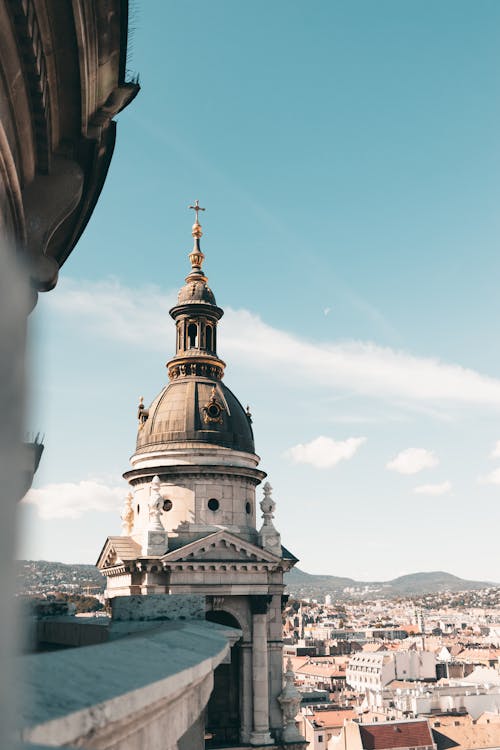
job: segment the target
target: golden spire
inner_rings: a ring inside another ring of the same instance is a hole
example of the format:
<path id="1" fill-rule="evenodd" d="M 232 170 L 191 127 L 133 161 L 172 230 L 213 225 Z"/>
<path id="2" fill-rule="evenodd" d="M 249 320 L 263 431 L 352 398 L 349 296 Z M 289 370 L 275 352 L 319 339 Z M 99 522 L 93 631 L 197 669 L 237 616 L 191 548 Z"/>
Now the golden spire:
<path id="1" fill-rule="evenodd" d="M 188 278 L 192 277 L 193 272 L 198 276 L 202 276 L 206 282 L 206 278 L 203 276 L 202 269 L 203 260 L 205 256 L 201 250 L 200 241 L 202 234 L 202 228 L 198 220 L 199 211 L 205 211 L 206 209 L 199 206 L 199 200 L 196 200 L 194 204 L 189 206 L 189 209 L 195 210 L 196 216 L 192 229 L 192 235 L 194 239 L 193 249 L 189 256 L 192 268 L 191 273 Z"/>

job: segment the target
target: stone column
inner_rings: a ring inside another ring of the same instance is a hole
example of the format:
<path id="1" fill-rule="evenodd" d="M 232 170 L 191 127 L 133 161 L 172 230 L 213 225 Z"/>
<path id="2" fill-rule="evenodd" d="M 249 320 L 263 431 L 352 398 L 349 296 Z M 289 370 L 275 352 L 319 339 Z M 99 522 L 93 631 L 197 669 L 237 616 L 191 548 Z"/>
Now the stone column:
<path id="1" fill-rule="evenodd" d="M 241 655 L 240 689 L 241 701 L 241 736 L 240 738 L 242 743 L 249 743 L 253 724 L 253 707 L 252 697 L 253 693 L 252 674 L 252 647 L 251 643 L 242 642 L 240 651 Z"/>
<path id="2" fill-rule="evenodd" d="M 261 745 L 274 744 L 269 731 L 269 684 L 268 661 L 267 626 L 267 611 L 270 597 L 263 595 L 254 595 L 250 597 L 252 614 L 252 676 L 253 698 L 253 730 L 250 736 L 250 745 Z"/>

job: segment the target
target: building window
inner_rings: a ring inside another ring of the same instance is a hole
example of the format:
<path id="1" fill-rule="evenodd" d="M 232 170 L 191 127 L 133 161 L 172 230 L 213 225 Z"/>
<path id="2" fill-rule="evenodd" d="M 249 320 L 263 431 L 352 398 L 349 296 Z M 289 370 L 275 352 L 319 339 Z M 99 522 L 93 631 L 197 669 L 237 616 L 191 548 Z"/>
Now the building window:
<path id="1" fill-rule="evenodd" d="M 219 505 L 220 505 L 218 500 L 214 498 L 212 498 L 208 500 L 208 507 L 210 510 L 215 512 L 219 509 Z"/>
<path id="2" fill-rule="evenodd" d="M 197 348 L 198 330 L 197 325 L 194 323 L 190 323 L 188 327 L 188 344 L 189 348 Z"/>
<path id="3" fill-rule="evenodd" d="M 173 505 L 172 501 L 171 500 L 167 498 L 168 499 L 164 499 L 163 506 L 163 510 L 166 512 L 170 511 L 172 509 Z"/>
<path id="4" fill-rule="evenodd" d="M 251 514 L 252 510 L 252 507 L 250 502 L 246 502 L 245 509 L 247 514 Z"/>
<path id="5" fill-rule="evenodd" d="M 318 735 L 318 743 L 323 743 L 323 735 Z"/>
<path id="6" fill-rule="evenodd" d="M 212 328 L 209 324 L 206 327 L 206 335 L 205 333 L 206 341 L 206 349 L 210 351 L 212 350 Z"/>

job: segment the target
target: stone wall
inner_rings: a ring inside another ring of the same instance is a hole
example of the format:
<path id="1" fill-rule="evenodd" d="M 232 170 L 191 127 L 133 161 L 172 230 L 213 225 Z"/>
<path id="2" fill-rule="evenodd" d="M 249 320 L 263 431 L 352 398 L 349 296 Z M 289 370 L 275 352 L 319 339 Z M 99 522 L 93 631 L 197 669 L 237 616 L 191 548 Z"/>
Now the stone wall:
<path id="1" fill-rule="evenodd" d="M 111 599 L 112 613 L 112 622 L 129 621 L 205 620 L 205 597 L 201 595 L 157 595 L 151 594 L 147 596 L 119 596 Z"/>
<path id="2" fill-rule="evenodd" d="M 203 732 L 203 714 L 213 687 L 213 671 L 229 652 L 229 644 L 225 632 L 234 637 L 233 629 L 199 620 L 150 623 L 151 630 L 100 645 L 32 655 L 23 658 L 22 693 L 33 698 L 22 706 L 22 740 L 52 746 L 74 746 L 103 750 L 186 750 L 188 740 L 190 750 L 200 750 L 204 747 Z"/>

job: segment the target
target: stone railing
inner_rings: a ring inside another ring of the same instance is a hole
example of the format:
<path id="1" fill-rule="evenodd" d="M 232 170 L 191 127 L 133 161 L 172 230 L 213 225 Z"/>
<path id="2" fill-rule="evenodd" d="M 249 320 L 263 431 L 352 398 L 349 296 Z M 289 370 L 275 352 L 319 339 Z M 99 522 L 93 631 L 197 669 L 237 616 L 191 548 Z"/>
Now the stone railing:
<path id="1" fill-rule="evenodd" d="M 228 657 L 231 644 L 240 637 L 240 631 L 204 621 L 204 597 L 162 596 L 156 612 L 152 596 L 140 598 L 147 599 L 148 612 L 139 597 L 116 598 L 107 643 L 27 655 L 21 658 L 23 705 L 21 709 L 21 738 L 29 748 L 34 744 L 53 747 L 66 746 L 112 750 L 199 750 L 204 747 L 204 711 L 212 690 L 214 669 Z M 81 628 L 92 627 L 83 621 Z"/>

